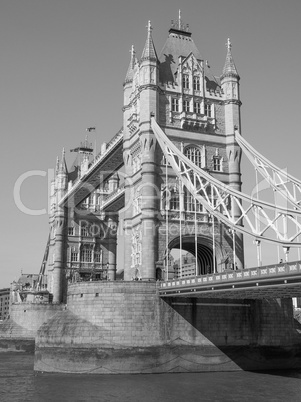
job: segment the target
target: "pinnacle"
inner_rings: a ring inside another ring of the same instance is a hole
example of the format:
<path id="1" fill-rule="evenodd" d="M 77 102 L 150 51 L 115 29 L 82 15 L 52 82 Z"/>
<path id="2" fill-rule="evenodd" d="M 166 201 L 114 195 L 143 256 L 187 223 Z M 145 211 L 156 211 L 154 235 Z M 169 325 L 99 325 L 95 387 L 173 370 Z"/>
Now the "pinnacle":
<path id="1" fill-rule="evenodd" d="M 231 75 L 233 75 L 239 78 L 239 76 L 234 62 L 231 50 L 232 46 L 229 37 L 226 44 L 227 48 L 227 52 L 225 64 L 223 70 L 222 76 Z"/>
<path id="2" fill-rule="evenodd" d="M 131 54 L 130 64 L 129 65 L 125 79 L 125 83 L 132 82 L 133 78 L 133 73 L 136 60 L 135 52 L 134 48 L 133 44 L 130 50 Z"/>
<path id="3" fill-rule="evenodd" d="M 146 42 L 144 48 L 141 59 L 144 60 L 150 60 L 157 61 L 158 59 L 156 51 L 154 45 L 151 32 L 153 28 L 152 29 L 151 23 L 152 22 L 148 21 L 147 30 L 148 30 Z"/>
<path id="4" fill-rule="evenodd" d="M 62 173 L 66 173 L 68 172 L 65 158 L 65 150 L 63 147 L 62 153 L 62 157 L 61 162 L 59 166 L 59 172 Z"/>

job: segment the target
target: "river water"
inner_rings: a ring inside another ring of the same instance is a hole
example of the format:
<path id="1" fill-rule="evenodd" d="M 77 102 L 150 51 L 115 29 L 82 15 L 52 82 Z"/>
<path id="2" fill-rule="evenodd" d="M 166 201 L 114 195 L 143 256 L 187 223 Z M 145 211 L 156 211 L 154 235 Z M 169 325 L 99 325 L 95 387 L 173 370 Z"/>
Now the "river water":
<path id="1" fill-rule="evenodd" d="M 248 401 L 255 402 L 262 401 L 301 402 L 301 370 L 278 371 L 266 373 L 244 372 L 198 373 L 147 374 L 143 375 L 100 375 L 42 374 L 36 375 L 33 370 L 33 355 L 7 352 L 8 353 L 0 353 L 0 402 L 7 402 L 46 402 L 50 401 L 61 402 L 86 402 L 94 401 L 109 402 L 113 401 L 128 402 L 169 402 L 220 401 L 224 402 L 231 401 Z"/>

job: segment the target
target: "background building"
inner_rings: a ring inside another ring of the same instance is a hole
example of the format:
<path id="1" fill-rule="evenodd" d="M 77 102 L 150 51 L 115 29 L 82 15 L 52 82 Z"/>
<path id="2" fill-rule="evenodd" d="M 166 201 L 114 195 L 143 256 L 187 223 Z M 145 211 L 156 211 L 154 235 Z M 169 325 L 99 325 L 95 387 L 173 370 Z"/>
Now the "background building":
<path id="1" fill-rule="evenodd" d="M 10 305 L 10 288 L 2 288 L 4 289 L 0 289 L 0 320 L 4 320 L 8 318 L 9 317 Z"/>

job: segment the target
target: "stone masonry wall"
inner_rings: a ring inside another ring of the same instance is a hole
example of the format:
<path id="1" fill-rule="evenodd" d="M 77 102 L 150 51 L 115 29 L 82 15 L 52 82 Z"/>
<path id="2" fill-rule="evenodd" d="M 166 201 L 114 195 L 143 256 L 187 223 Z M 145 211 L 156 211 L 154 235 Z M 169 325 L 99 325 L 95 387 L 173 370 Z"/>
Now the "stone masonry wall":
<path id="1" fill-rule="evenodd" d="M 34 339 L 39 328 L 42 324 L 48 320 L 59 311 L 61 311 L 63 307 L 62 305 L 50 304 L 19 303 L 13 303 L 10 308 L 10 318 L 0 323 L 0 339 L 9 338 L 20 339 L 24 338 L 29 339 L 29 338 Z"/>
<path id="2" fill-rule="evenodd" d="M 163 301 L 157 294 L 158 283 L 138 281 L 121 282 L 90 282 L 73 284 L 69 286 L 67 307 L 41 326 L 36 339 L 35 370 L 40 371 L 90 372 L 97 373 L 146 373 L 176 371 L 209 371 L 280 368 L 301 364 L 298 359 L 300 336 L 294 325 L 291 300 L 231 300 L 171 297 Z"/>

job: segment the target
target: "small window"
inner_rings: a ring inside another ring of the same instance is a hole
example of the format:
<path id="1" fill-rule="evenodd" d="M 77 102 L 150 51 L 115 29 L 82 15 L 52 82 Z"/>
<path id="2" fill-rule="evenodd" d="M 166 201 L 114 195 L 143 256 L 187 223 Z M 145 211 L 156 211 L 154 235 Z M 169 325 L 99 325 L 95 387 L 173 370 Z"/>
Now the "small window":
<path id="1" fill-rule="evenodd" d="M 78 260 L 78 253 L 74 251 L 72 251 L 71 254 L 71 262 L 77 262 Z"/>
<path id="2" fill-rule="evenodd" d="M 81 236 L 86 236 L 84 237 L 88 236 L 88 228 L 86 226 L 82 226 L 84 227 L 81 227 Z"/>
<path id="3" fill-rule="evenodd" d="M 205 115 L 209 117 L 211 117 L 211 104 L 205 104 Z"/>
<path id="4" fill-rule="evenodd" d="M 194 76 L 193 79 L 193 89 L 197 91 L 201 90 L 200 89 L 200 77 L 196 76 Z"/>
<path id="5" fill-rule="evenodd" d="M 68 227 L 68 235 L 73 236 L 74 235 L 75 231 L 74 227 Z"/>
<path id="6" fill-rule="evenodd" d="M 95 297 L 99 297 L 99 293 L 95 293 Z"/>
<path id="7" fill-rule="evenodd" d="M 189 75 L 185 74 L 183 74 L 182 79 L 183 90 L 184 89 L 189 89 Z"/>
<path id="8" fill-rule="evenodd" d="M 194 113 L 199 114 L 201 113 L 201 106 L 200 102 L 194 102 Z"/>
<path id="9" fill-rule="evenodd" d="M 172 98 L 172 111 L 177 112 L 179 111 L 179 100 L 176 98 Z"/>
<path id="10" fill-rule="evenodd" d="M 177 190 L 178 189 L 173 189 L 171 192 L 170 205 L 170 209 L 173 210 L 179 210 L 180 208 L 180 203 L 179 194 Z"/>
<path id="11" fill-rule="evenodd" d="M 183 100 L 183 111 L 186 112 L 190 112 L 190 101 L 188 100 Z"/>
<path id="12" fill-rule="evenodd" d="M 220 157 L 216 156 L 214 156 L 213 159 L 213 170 L 216 171 L 222 171 L 222 165 L 221 161 L 222 162 Z"/>
<path id="13" fill-rule="evenodd" d="M 101 258 L 102 254 L 101 251 L 95 251 L 94 254 L 94 262 L 97 263 L 101 263 Z"/>

